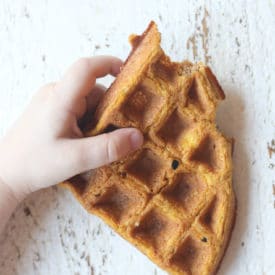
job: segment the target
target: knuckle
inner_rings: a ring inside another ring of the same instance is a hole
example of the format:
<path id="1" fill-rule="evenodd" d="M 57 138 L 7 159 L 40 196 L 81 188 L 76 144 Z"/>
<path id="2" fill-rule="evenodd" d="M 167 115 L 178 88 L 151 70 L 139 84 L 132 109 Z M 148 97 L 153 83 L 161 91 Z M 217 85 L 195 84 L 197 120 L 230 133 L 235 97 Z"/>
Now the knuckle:
<path id="1" fill-rule="evenodd" d="M 108 162 L 112 162 L 118 159 L 119 157 L 119 146 L 115 139 L 111 138 L 109 134 L 108 136 L 106 133 L 107 139 L 106 154 Z"/>
<path id="2" fill-rule="evenodd" d="M 53 89 L 55 85 L 55 83 L 49 83 L 44 85 L 37 91 L 38 92 L 33 95 L 32 100 L 43 100 L 47 98 L 53 93 Z"/>
<path id="3" fill-rule="evenodd" d="M 87 151 L 85 147 L 80 145 L 75 152 L 74 161 L 75 159 L 75 165 L 73 166 L 79 167 L 81 169 L 86 169 L 88 165 L 89 162 L 88 157 Z"/>
<path id="4" fill-rule="evenodd" d="M 39 89 L 38 93 L 44 94 L 49 92 L 49 91 L 53 90 L 53 88 L 55 85 L 55 83 L 51 82 L 53 83 L 48 83 L 44 85 Z"/>
<path id="5" fill-rule="evenodd" d="M 76 66 L 80 68 L 87 69 L 89 68 L 90 64 L 90 59 L 86 57 L 83 57 L 79 59 L 76 61 Z"/>

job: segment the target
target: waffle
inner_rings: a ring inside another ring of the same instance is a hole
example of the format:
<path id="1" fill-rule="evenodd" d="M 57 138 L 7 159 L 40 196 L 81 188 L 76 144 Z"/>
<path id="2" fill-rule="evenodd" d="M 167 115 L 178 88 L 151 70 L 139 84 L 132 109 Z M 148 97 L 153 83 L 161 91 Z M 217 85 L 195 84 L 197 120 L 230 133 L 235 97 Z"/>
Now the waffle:
<path id="1" fill-rule="evenodd" d="M 112 164 L 77 176 L 64 183 L 72 192 L 87 211 L 101 217 L 105 222 L 162 268 L 171 274 L 213 274 L 217 269 L 228 243 L 234 221 L 235 207 L 234 193 L 232 189 L 232 165 L 231 160 L 232 142 L 221 134 L 217 129 L 215 123 L 216 108 L 219 101 L 225 98 L 223 91 L 210 69 L 201 63 L 195 64 L 186 61 L 181 63 L 171 62 L 160 47 L 160 34 L 155 23 L 151 22 L 145 32 L 141 36 L 133 35 L 129 37 L 133 48 L 116 79 L 104 96 L 85 131 L 87 136 L 109 132 L 115 129 L 125 127 L 136 127 L 144 133 L 144 144 L 141 149 Z"/>

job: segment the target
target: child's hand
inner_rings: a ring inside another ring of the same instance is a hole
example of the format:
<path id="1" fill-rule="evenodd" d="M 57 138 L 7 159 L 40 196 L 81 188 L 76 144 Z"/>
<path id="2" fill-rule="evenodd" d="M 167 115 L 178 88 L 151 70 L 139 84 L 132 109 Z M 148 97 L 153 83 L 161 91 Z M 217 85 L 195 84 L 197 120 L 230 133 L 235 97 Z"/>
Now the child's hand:
<path id="1" fill-rule="evenodd" d="M 141 146 L 143 142 L 143 137 L 137 129 L 121 129 L 114 132 L 93 137 L 84 138 L 78 126 L 78 121 L 88 109 L 95 107 L 103 91 L 102 87 L 95 85 L 96 78 L 111 74 L 115 76 L 123 63 L 117 58 L 105 56 L 81 59 L 70 68 L 60 82 L 49 84 L 41 88 L 33 98 L 29 106 L 14 126 L 0 142 L 0 176 L 3 182 L 18 201 L 31 192 L 60 182 L 76 174 L 98 167 L 116 160 Z"/>

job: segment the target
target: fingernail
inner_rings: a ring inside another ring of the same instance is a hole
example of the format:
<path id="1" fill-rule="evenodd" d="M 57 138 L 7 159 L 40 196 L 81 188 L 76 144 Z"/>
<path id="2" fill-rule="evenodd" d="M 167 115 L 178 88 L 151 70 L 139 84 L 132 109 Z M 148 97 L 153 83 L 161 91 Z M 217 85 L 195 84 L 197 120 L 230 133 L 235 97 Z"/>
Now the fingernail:
<path id="1" fill-rule="evenodd" d="M 143 136 L 140 131 L 136 130 L 132 133 L 131 132 L 130 138 L 133 151 L 134 150 L 140 148 L 143 143 Z"/>

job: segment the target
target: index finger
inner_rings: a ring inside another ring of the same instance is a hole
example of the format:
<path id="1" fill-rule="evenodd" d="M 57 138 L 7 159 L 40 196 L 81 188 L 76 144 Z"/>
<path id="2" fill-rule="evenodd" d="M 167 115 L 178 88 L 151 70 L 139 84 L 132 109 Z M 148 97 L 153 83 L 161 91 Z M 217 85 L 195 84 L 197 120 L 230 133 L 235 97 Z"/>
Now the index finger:
<path id="1" fill-rule="evenodd" d="M 116 57 L 110 56 L 96 56 L 89 58 L 82 58 L 77 61 L 70 67 L 61 80 L 56 86 L 55 88 L 58 93 L 62 93 L 64 100 L 68 104 L 73 103 L 80 98 L 87 96 L 92 90 L 95 84 L 97 78 L 102 77 L 108 74 L 115 76 L 118 74 L 122 65 L 122 61 Z"/>

